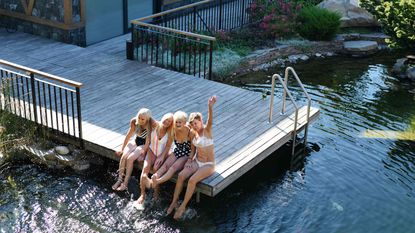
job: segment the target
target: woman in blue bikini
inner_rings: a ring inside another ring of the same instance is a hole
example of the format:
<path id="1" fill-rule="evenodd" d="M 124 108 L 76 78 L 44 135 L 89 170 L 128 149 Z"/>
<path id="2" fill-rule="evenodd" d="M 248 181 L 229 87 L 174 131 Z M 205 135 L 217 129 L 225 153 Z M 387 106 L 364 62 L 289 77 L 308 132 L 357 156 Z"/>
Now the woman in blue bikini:
<path id="1" fill-rule="evenodd" d="M 170 214 L 177 205 L 179 196 L 182 190 L 184 181 L 190 177 L 183 202 L 176 211 L 174 217 L 176 219 L 180 219 L 184 213 L 185 209 L 193 194 L 197 183 L 214 173 L 215 167 L 215 161 L 212 129 L 213 113 L 213 107 L 216 101 L 216 96 L 212 96 L 208 101 L 208 111 L 207 124 L 203 126 L 202 113 L 191 113 L 189 119 L 191 125 L 195 132 L 195 136 L 192 140 L 192 144 L 196 147 L 196 152 L 194 156 L 189 157 L 183 170 L 179 173 L 174 193 L 173 199 L 166 213 Z"/>

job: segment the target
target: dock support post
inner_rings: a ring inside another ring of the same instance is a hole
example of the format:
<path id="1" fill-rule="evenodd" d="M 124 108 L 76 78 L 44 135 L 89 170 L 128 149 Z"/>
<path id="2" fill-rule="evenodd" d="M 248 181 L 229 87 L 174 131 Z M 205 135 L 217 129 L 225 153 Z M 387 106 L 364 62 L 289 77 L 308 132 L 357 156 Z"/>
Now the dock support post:
<path id="1" fill-rule="evenodd" d="M 200 192 L 198 191 L 196 191 L 196 203 L 200 203 Z"/>

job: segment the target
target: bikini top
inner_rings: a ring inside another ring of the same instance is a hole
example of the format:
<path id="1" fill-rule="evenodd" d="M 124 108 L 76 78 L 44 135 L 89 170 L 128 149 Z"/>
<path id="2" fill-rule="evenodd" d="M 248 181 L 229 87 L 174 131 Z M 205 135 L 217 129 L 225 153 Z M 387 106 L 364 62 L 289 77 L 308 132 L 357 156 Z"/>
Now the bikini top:
<path id="1" fill-rule="evenodd" d="M 192 141 L 193 145 L 196 147 L 202 148 L 205 147 L 212 146 L 214 142 L 212 138 L 206 138 L 208 137 L 204 136 L 204 132 L 203 131 L 203 135 L 198 137 L 194 137 Z"/>

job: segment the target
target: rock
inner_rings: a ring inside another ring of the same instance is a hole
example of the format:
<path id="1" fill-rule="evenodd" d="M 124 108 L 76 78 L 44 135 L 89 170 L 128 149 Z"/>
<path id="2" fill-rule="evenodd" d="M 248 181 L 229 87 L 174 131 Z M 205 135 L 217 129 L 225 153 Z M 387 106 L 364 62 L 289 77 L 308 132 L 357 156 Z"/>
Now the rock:
<path id="1" fill-rule="evenodd" d="M 70 167 L 76 171 L 84 171 L 88 169 L 89 169 L 90 165 L 88 161 L 82 160 L 78 161 L 77 161 Z"/>
<path id="2" fill-rule="evenodd" d="M 410 80 L 415 81 L 415 67 L 411 67 L 406 70 L 406 74 L 407 78 L 412 79 Z"/>
<path id="3" fill-rule="evenodd" d="M 386 39 L 390 39 L 390 36 L 386 35 L 382 33 L 372 33 L 368 34 L 360 34 L 360 39 L 363 40 L 375 41 L 379 44 L 386 45 Z"/>
<path id="4" fill-rule="evenodd" d="M 54 161 L 58 158 L 56 158 L 56 153 L 54 149 L 51 149 L 47 151 L 40 151 L 39 149 L 38 153 L 34 152 L 33 153 L 33 154 L 38 156 L 39 157 L 43 157 L 45 160 Z M 40 155 L 42 156 L 39 156 Z"/>
<path id="5" fill-rule="evenodd" d="M 2 126 L 0 126 L 0 135 L 4 133 L 5 131 L 6 133 L 6 128 Z"/>
<path id="6" fill-rule="evenodd" d="M 343 46 L 344 49 L 344 53 L 354 56 L 364 56 L 373 54 L 377 52 L 378 50 L 378 46 L 377 42 L 373 41 L 346 41 Z"/>
<path id="7" fill-rule="evenodd" d="M 318 57 L 322 57 L 322 54 L 320 53 L 316 53 L 315 56 Z"/>
<path id="8" fill-rule="evenodd" d="M 320 7 L 326 9 L 333 12 L 338 12 L 341 16 L 341 27 L 363 27 L 380 26 L 376 19 L 370 13 L 363 9 L 359 7 L 358 1 L 342 0 L 325 0 L 317 5 Z"/>
<path id="9" fill-rule="evenodd" d="M 299 58 L 304 61 L 305 61 L 309 59 L 309 56 L 305 55 L 303 55 Z"/>
<path id="10" fill-rule="evenodd" d="M 325 55 L 329 57 L 335 56 L 334 55 L 334 53 L 332 52 L 327 52 Z"/>
<path id="11" fill-rule="evenodd" d="M 68 147 L 64 146 L 57 146 L 54 148 L 56 152 L 57 153 L 61 155 L 65 155 L 69 153 L 70 151 Z"/>
<path id="12" fill-rule="evenodd" d="M 397 59 L 396 62 L 393 67 L 392 72 L 395 74 L 402 74 L 406 69 L 406 63 L 407 59 L 405 58 L 400 58 L 402 59 Z"/>

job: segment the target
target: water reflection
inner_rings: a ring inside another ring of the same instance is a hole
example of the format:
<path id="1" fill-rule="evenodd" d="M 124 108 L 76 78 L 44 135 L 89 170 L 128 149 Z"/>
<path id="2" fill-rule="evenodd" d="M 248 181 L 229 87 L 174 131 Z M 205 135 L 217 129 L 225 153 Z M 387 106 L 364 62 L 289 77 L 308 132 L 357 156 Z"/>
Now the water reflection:
<path id="1" fill-rule="evenodd" d="M 95 168 L 88 174 L 75 174 L 68 172 L 46 170 L 29 163 L 8 164 L 0 168 L 0 232 L 63 232 L 216 232 L 412 232 L 415 219 L 415 161 L 415 145 L 413 141 L 396 138 L 368 138 L 361 135 L 368 130 L 403 132 L 415 132 L 415 121 L 414 94 L 408 91 L 408 86 L 399 82 L 388 73 L 396 57 L 390 55 L 363 59 L 327 59 L 294 66 L 314 100 L 314 104 L 321 109 L 320 118 L 310 128 L 308 142 L 309 149 L 303 172 L 287 172 L 289 148 L 278 151 L 213 199 L 204 197 L 199 205 L 191 201 L 185 221 L 177 222 L 163 215 L 172 195 L 173 185 L 169 184 L 163 187 L 160 202 L 149 204 L 143 212 L 132 209 L 132 201 L 138 198 L 137 180 L 133 179 L 127 193 L 115 193 L 110 190 L 117 164 Z M 269 75 L 274 72 L 260 73 L 241 78 L 245 83 L 243 87 L 260 93 L 270 90 Z M 293 86 L 295 96 L 305 101 L 298 88 Z M 281 95 L 281 89 L 276 88 L 277 95 Z"/>

